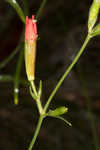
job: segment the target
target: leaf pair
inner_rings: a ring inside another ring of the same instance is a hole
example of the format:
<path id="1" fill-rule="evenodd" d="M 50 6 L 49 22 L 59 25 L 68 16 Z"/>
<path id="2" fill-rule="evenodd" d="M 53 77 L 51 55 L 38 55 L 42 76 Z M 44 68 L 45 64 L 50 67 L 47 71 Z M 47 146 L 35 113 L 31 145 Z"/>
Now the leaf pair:
<path id="1" fill-rule="evenodd" d="M 97 36 L 100 35 L 100 23 L 96 25 L 92 31 L 90 35 L 91 35 L 91 37 Z"/>
<path id="2" fill-rule="evenodd" d="M 100 8 L 100 0 L 93 0 L 92 4 L 89 11 L 88 27 L 88 31 L 91 37 L 93 37 L 99 35 L 100 35 L 100 23 L 98 24 L 94 27 L 95 24 L 98 18 L 98 16 Z"/>
<path id="3" fill-rule="evenodd" d="M 62 117 L 60 116 L 68 112 L 68 108 L 64 106 L 60 106 L 62 107 L 57 108 L 54 110 L 49 110 L 49 112 L 45 115 L 48 116 L 53 117 L 64 121 L 64 122 L 70 126 L 72 126 L 70 122 L 69 122 L 65 119 Z"/>
<path id="4" fill-rule="evenodd" d="M 33 99 L 35 100 L 40 99 L 40 98 L 42 94 L 42 81 L 40 80 L 38 91 L 36 96 L 31 86 L 29 87 L 30 91 L 30 93 Z"/>

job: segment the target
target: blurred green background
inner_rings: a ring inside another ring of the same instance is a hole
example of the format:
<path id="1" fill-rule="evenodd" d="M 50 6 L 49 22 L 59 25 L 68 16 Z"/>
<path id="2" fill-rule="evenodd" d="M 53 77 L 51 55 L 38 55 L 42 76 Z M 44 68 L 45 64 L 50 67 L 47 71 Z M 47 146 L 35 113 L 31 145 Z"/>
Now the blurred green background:
<path id="1" fill-rule="evenodd" d="M 99 36 L 91 40 L 82 56 L 61 87 L 54 98 L 50 107 L 51 109 L 61 105 L 65 105 L 69 108 L 69 112 L 63 116 L 72 123 L 72 127 L 66 127 L 65 123 L 59 120 L 48 118 L 44 120 L 40 133 L 35 145 L 35 149 L 40 150 L 48 150 L 52 149 L 59 150 L 99 150 L 100 148 L 100 86 L 100 40 Z M 20 53 L 23 49 L 23 47 L 19 47 L 16 54 L 7 65 L 3 66 L 1 65 L 4 61 L 15 49 L 18 45 L 24 26 L 16 12 L 8 3 L 2 0 L 0 2 L 0 138 L 0 150 L 23 150 L 28 149 L 29 144 L 32 138 L 36 125 L 38 117 L 38 114 L 35 103 L 32 99 L 29 93 L 29 89 L 26 83 L 26 77 L 24 64 L 24 60 L 22 58 L 22 64 L 20 76 L 21 84 L 18 83 L 19 87 L 19 103 L 16 107 L 14 104 L 14 84 L 16 79 L 16 75 L 17 65 L 19 61 L 19 57 Z M 92 1 L 90 0 L 69 0 L 71 1 L 63 0 L 47 0 L 45 5 L 41 12 L 40 16 L 37 23 L 38 28 L 38 32 L 39 38 L 37 44 L 36 75 L 36 85 L 38 86 L 40 78 L 43 82 L 43 86 L 42 103 L 44 104 L 53 89 L 58 81 L 81 47 L 87 34 L 87 30 L 88 14 L 90 6 Z M 29 18 L 32 14 L 36 14 L 41 5 L 42 1 L 40 0 L 27 0 L 27 6 L 29 9 Z M 25 10 L 24 4 L 24 0 L 17 0 L 17 1 L 22 9 Z M 22 39 L 21 44 L 25 41 Z M 100 17 L 99 16 L 98 21 L 99 23 Z"/>

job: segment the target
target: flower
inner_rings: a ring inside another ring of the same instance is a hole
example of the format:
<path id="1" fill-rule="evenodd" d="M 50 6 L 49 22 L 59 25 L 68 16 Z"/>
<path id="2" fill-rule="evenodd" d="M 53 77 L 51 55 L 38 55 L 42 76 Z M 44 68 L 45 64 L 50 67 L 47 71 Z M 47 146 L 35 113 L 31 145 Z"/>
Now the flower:
<path id="1" fill-rule="evenodd" d="M 31 45 L 37 37 L 37 31 L 36 20 L 35 20 L 33 15 L 32 14 L 32 19 L 29 19 L 27 15 L 26 18 L 26 23 L 25 36 L 25 41 L 29 42 Z"/>
<path id="2" fill-rule="evenodd" d="M 35 72 L 35 66 L 36 50 L 36 44 L 37 38 L 38 34 L 37 36 L 37 31 L 36 20 L 35 20 L 33 15 L 31 19 L 28 18 L 28 16 L 26 16 L 26 20 L 25 35 L 25 60 L 26 72 L 28 80 L 31 81 L 35 79 L 35 74 L 34 76 Z"/>

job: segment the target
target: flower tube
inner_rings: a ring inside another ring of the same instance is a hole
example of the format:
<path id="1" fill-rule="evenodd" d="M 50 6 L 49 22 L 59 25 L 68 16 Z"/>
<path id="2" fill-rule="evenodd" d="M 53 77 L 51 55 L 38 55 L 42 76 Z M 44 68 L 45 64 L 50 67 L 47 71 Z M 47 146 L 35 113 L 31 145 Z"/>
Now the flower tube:
<path id="1" fill-rule="evenodd" d="M 37 36 L 37 31 L 36 20 L 35 20 L 33 15 L 31 19 L 28 18 L 28 16 L 26 16 L 26 20 L 25 35 L 25 64 L 27 77 L 29 81 L 31 81 L 35 79 L 35 66 L 36 50 L 36 44 L 37 38 L 38 34 Z"/>

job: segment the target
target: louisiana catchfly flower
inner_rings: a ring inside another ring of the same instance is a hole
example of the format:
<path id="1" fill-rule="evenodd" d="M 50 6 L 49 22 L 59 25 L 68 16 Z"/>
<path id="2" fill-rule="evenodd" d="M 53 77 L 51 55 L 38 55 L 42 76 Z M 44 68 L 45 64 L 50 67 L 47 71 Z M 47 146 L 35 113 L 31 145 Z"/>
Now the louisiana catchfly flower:
<path id="1" fill-rule="evenodd" d="M 27 77 L 29 81 L 31 81 L 35 79 L 35 63 L 36 53 L 36 49 L 37 35 L 38 37 L 37 32 L 37 27 L 35 18 L 32 14 L 32 18 L 28 18 L 28 16 L 26 16 L 26 20 L 25 33 L 25 64 Z"/>

